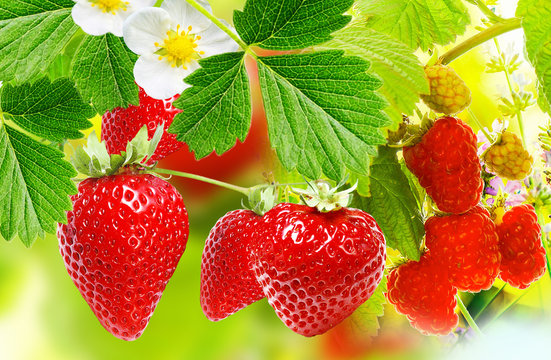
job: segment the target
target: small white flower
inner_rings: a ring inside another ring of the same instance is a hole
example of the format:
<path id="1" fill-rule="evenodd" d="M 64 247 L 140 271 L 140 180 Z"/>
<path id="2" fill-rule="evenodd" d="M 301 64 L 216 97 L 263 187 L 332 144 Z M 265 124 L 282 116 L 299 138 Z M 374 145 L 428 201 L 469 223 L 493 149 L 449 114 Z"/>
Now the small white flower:
<path id="1" fill-rule="evenodd" d="M 122 31 L 124 20 L 134 12 L 145 7 L 150 7 L 154 5 L 156 1 L 152 0 L 73 0 L 77 3 L 72 7 L 72 15 L 74 22 L 78 25 L 88 34 L 96 36 L 103 35 L 109 32 L 119 37 L 122 37 Z"/>
<path id="2" fill-rule="evenodd" d="M 180 93 L 189 86 L 183 79 L 200 67 L 197 60 L 214 55 L 238 50 L 238 45 L 229 36 L 215 25 L 205 16 L 183 0 L 165 0 L 159 8 L 149 8 L 138 11 L 130 16 L 125 22 L 123 28 L 123 36 L 128 47 L 134 52 L 140 56 L 134 67 L 134 75 L 136 83 L 143 88 L 148 95 L 157 99 L 166 99 Z M 203 1 L 198 1 L 207 11 L 212 12 L 209 4 Z"/>

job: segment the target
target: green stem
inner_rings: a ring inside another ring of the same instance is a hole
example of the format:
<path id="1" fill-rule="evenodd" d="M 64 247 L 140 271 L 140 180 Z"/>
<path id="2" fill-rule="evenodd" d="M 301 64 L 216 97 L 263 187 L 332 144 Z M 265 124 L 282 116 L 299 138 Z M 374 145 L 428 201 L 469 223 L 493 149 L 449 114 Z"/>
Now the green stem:
<path id="1" fill-rule="evenodd" d="M 482 31 L 461 43 L 444 54 L 439 59 L 439 63 L 446 65 L 475 47 L 504 33 L 520 28 L 521 24 L 521 19 L 517 18 L 509 18 L 511 19 L 506 19 Z"/>
<path id="2" fill-rule="evenodd" d="M 504 289 L 507 285 L 507 283 L 504 283 L 498 290 L 493 293 L 491 297 L 477 313 L 474 317 L 474 321 L 475 320 L 483 313 L 486 308 L 490 306 L 497 297 Z"/>
<path id="3" fill-rule="evenodd" d="M 471 118 L 476 124 L 480 129 L 484 135 L 490 143 L 491 144 L 493 144 L 495 140 L 486 130 L 485 128 L 480 122 L 473 112 L 469 106 L 468 111 L 468 112 Z"/>
<path id="4" fill-rule="evenodd" d="M 173 175 L 186 178 L 197 180 L 231 190 L 235 191 L 247 196 L 251 193 L 251 189 L 238 186 L 220 181 L 194 174 L 188 173 L 167 169 L 154 168 L 154 172 L 165 174 Z"/>
<path id="5" fill-rule="evenodd" d="M 492 11 L 485 5 L 483 1 L 479 0 L 475 0 L 476 5 L 487 18 L 495 22 L 501 22 L 505 21 L 505 19 L 499 16 Z"/>
<path id="6" fill-rule="evenodd" d="M 483 336 L 483 334 L 463 303 L 459 295 L 459 294 L 456 295 L 457 303 L 462 314 L 466 320 L 469 325 L 477 335 Z"/>
<path id="7" fill-rule="evenodd" d="M 507 306 L 500 311 L 487 325 L 488 326 L 489 326 L 498 319 L 508 310 L 511 308 L 528 293 L 529 289 L 528 289 L 523 292 L 523 293 Z"/>
<path id="8" fill-rule="evenodd" d="M 549 248 L 546 237 L 546 234 L 542 231 L 541 235 L 542 237 L 542 241 L 544 248 L 546 256 L 547 268 L 547 272 L 550 278 L 551 278 L 551 270 L 549 257 L 550 255 Z M 535 208 L 536 214 L 538 219 L 538 223 L 543 227 L 545 225 L 544 218 L 541 208 L 542 207 L 537 204 L 536 203 Z"/>
<path id="9" fill-rule="evenodd" d="M 197 10 L 204 15 L 209 19 L 223 31 L 231 37 L 244 51 L 248 50 L 249 46 L 245 43 L 233 32 L 232 32 L 230 28 L 211 13 L 209 12 L 196 1 L 194 0 L 185 0 Z"/>

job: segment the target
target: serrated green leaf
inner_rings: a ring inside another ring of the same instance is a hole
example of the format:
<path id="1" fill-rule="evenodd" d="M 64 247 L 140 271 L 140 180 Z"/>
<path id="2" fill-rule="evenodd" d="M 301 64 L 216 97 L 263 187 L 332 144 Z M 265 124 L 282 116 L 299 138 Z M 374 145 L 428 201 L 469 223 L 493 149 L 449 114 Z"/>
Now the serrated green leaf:
<path id="1" fill-rule="evenodd" d="M 538 92 L 538 104 L 543 111 L 547 111 L 551 102 L 551 43 L 549 40 L 551 32 L 551 23 L 548 21 L 551 16 L 551 4 L 545 0 L 519 0 L 516 15 L 522 18 L 521 24 L 524 31 L 526 43 L 525 42 L 527 56 L 534 67 L 539 81 Z"/>
<path id="2" fill-rule="evenodd" d="M 5 118 L 10 119 L 22 128 L 34 134 L 55 142 L 61 142 L 67 139 L 76 139 L 84 136 L 79 130 L 87 129 L 93 125 L 87 119 L 94 117 L 95 112 L 89 104 L 83 102 L 73 82 L 65 77 L 51 82 L 47 78 L 43 78 L 33 84 L 25 84 L 18 86 L 5 85 L 0 91 L 0 109 L 4 114 Z"/>
<path id="3" fill-rule="evenodd" d="M 268 124 L 271 144 L 276 150 L 279 158 L 287 170 L 296 169 L 307 178 L 318 179 L 322 173 L 332 180 L 340 181 L 348 170 L 362 174 L 367 174 L 369 167 L 369 156 L 376 153 L 375 145 L 386 143 L 379 128 L 390 125 L 390 121 L 381 110 L 388 104 L 374 91 L 382 85 L 379 80 L 366 73 L 368 62 L 356 57 L 344 57 L 342 51 L 325 51 L 308 54 L 264 57 L 258 59 L 259 77 Z"/>
<path id="4" fill-rule="evenodd" d="M 72 75 L 83 98 L 87 101 L 91 101 L 97 112 L 101 114 L 116 107 L 127 107 L 131 104 L 137 105 L 139 101 L 138 88 L 134 81 L 133 69 L 137 56 L 129 50 L 122 39 L 109 33 L 102 36 L 86 36 L 78 48 L 72 63 Z"/>
<path id="5" fill-rule="evenodd" d="M 181 113 L 175 116 L 169 131 L 177 134 L 178 140 L 187 143 L 190 149 L 194 151 L 197 158 L 205 157 L 215 150 L 217 154 L 221 154 L 232 148 L 235 144 L 237 139 L 244 141 L 251 125 L 251 104 L 249 83 L 244 63 L 244 52 L 230 53 L 214 56 L 200 61 L 201 68 L 184 80 L 193 87 L 186 89 L 174 103 L 175 107 L 182 109 Z"/>
<path id="6" fill-rule="evenodd" d="M 341 29 L 350 21 L 350 16 L 342 16 L 352 5 L 354 0 L 282 0 L 275 2 L 271 0 L 248 0 L 243 11 L 234 11 L 234 22 L 237 32 L 246 44 L 274 50 L 286 50 L 299 49 L 322 43 L 330 39 L 331 32 Z"/>
<path id="7" fill-rule="evenodd" d="M 32 80 L 41 75 L 50 65 L 79 28 L 73 21 L 71 15 L 71 9 L 75 3 L 70 0 L 51 0 L 47 1 L 37 0 L 2 0 L 0 4 L 0 78 L 4 81 L 21 83 Z"/>
<path id="8" fill-rule="evenodd" d="M 390 35 L 401 41 L 413 49 L 420 47 L 425 51 L 435 44 L 444 45 L 454 41 L 458 35 L 463 34 L 470 21 L 468 10 L 460 0 L 357 0 L 358 8 L 367 18 L 367 26 L 376 30 Z"/>
<path id="9" fill-rule="evenodd" d="M 1 122 L 0 124 L 0 233 L 5 240 L 11 240 L 18 234 L 25 246 L 30 246 L 35 240 L 37 236 L 44 237 L 44 232 L 55 233 L 57 222 L 66 222 L 66 212 L 73 207 L 68 196 L 77 192 L 72 178 L 77 174 L 70 164 L 63 160 L 64 154 L 52 146 L 44 145 Z"/>
<path id="10" fill-rule="evenodd" d="M 396 155 L 398 149 L 381 146 L 379 150 L 379 155 L 373 160 L 370 177 L 371 187 L 371 197 L 354 196 L 351 206 L 364 210 L 373 216 L 381 228 L 385 236 L 388 246 L 399 251 L 408 258 L 418 261 L 420 257 L 420 245 L 425 232 L 421 214 L 414 195 L 411 190 L 406 176 L 402 171 Z"/>
<path id="11" fill-rule="evenodd" d="M 391 105 L 385 110 L 396 126 L 402 121 L 402 113 L 412 115 L 421 93 L 429 93 L 428 83 L 425 77 L 423 67 L 411 49 L 389 36 L 366 28 L 364 24 L 356 23 L 333 34 L 333 40 L 319 46 L 320 49 L 337 49 L 344 50 L 347 55 L 355 55 L 367 60 L 371 63 L 370 71 L 383 80 L 383 86 L 378 90 Z"/>
<path id="12" fill-rule="evenodd" d="M 384 273 L 381 281 L 372 295 L 364 304 L 360 305 L 350 317 L 350 321 L 353 326 L 353 331 L 362 335 L 376 336 L 380 327 L 378 318 L 384 315 L 384 305 L 386 301 L 384 294 L 387 290 L 387 279 Z"/>

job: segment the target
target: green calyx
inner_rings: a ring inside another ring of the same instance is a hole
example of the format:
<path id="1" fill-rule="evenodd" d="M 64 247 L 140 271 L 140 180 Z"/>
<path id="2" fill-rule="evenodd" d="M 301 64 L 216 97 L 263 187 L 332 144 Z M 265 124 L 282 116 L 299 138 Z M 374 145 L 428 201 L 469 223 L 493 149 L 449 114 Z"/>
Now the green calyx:
<path id="1" fill-rule="evenodd" d="M 128 143 L 125 151 L 120 154 L 110 155 L 108 152 L 104 141 L 100 142 L 94 131 L 88 138 L 87 145 L 76 149 L 75 154 L 72 159 L 74 167 L 81 173 L 91 177 L 98 177 L 114 175 L 122 168 L 134 165 L 146 168 L 151 167 L 146 164 L 154 153 L 161 139 L 164 129 L 164 125 L 160 124 L 156 130 L 151 140 L 148 140 L 148 133 L 147 126 L 143 126 L 132 140 Z"/>
<path id="2" fill-rule="evenodd" d="M 352 186 L 352 187 L 342 191 L 337 190 L 346 183 L 347 179 L 343 179 L 336 187 L 332 188 L 328 182 L 324 180 L 317 180 L 313 182 L 308 182 L 308 188 L 306 189 L 292 188 L 293 192 L 299 195 L 303 202 L 308 206 L 317 208 L 321 212 L 326 212 L 335 211 L 347 206 L 350 202 L 352 197 L 352 192 L 357 188 L 357 183 Z"/>
<path id="3" fill-rule="evenodd" d="M 278 202 L 278 194 L 276 186 L 270 185 L 258 185 L 249 189 L 249 192 L 247 198 L 248 205 L 242 204 L 243 207 L 253 211 L 254 212 L 259 215 L 262 216 L 268 211 L 274 207 Z"/>

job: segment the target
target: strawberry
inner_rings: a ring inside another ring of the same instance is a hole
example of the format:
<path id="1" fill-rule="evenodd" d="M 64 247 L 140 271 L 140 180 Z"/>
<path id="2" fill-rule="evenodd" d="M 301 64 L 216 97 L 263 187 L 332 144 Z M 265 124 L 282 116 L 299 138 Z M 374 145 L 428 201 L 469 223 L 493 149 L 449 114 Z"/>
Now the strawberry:
<path id="1" fill-rule="evenodd" d="M 324 333 L 346 318 L 360 305 L 372 295 L 382 278 L 386 255 L 385 239 L 379 227 L 372 216 L 360 210 L 346 208 L 325 212 L 309 206 L 287 203 L 283 203 L 275 206 L 263 216 L 258 226 L 258 242 L 253 251 L 255 273 L 271 306 L 275 309 L 277 316 L 292 330 L 304 336 L 312 336 Z"/>
<path id="2" fill-rule="evenodd" d="M 499 248 L 502 256 L 501 269 L 499 276 L 502 280 L 515 287 L 521 289 L 527 288 L 533 282 L 539 279 L 546 272 L 546 255 L 541 238 L 541 229 L 533 206 L 528 204 L 515 206 L 496 219 L 497 229 L 499 240 Z"/>
<path id="3" fill-rule="evenodd" d="M 444 117 L 435 121 L 434 125 L 424 134 L 419 142 L 413 146 L 406 146 L 403 150 L 403 155 L 407 166 L 418 179 L 421 185 L 442 212 L 459 213 L 466 212 L 477 204 L 481 199 L 484 183 L 481 177 L 481 168 L 477 153 L 477 138 L 471 128 L 461 120 L 453 117 Z"/>
<path id="4" fill-rule="evenodd" d="M 388 290 L 386 294 L 387 300 L 394 305 L 397 312 L 406 315 L 412 326 L 427 335 L 447 335 L 458 325 L 458 317 L 455 311 L 457 289 L 451 285 L 448 279 L 447 269 L 434 260 L 429 251 L 422 255 L 420 262 L 410 261 L 395 268 L 387 275 L 388 283 Z"/>
<path id="5" fill-rule="evenodd" d="M 209 320 L 216 321 L 223 319 L 243 308 L 264 297 L 262 289 L 256 279 L 252 266 L 250 255 L 255 237 L 254 233 L 260 216 L 250 210 L 233 210 L 220 218 L 210 233 L 206 241 L 202 257 L 201 272 L 201 290 L 200 295 L 201 305 L 204 313 Z"/>
<path id="6" fill-rule="evenodd" d="M 180 149 L 185 144 L 176 140 L 176 135 L 165 132 L 171 124 L 175 115 L 182 111 L 172 106 L 173 101 L 178 98 L 179 94 L 167 100 L 159 100 L 149 97 L 141 87 L 139 89 L 139 100 L 140 102 L 138 106 L 131 105 L 127 108 L 115 108 L 110 112 L 106 112 L 102 118 L 102 138 L 106 143 L 107 149 L 110 154 L 118 154 L 126 149 L 127 143 L 134 138 L 142 126 L 147 125 L 149 139 L 152 138 L 157 126 L 164 123 L 164 127 L 165 131 L 159 144 L 156 150 L 148 164 L 152 164 L 157 161 Z"/>
<path id="7" fill-rule="evenodd" d="M 427 106 L 436 112 L 451 115 L 458 113 L 465 109 L 471 103 L 471 92 L 464 82 L 453 69 L 444 65 L 439 64 L 425 67 L 425 74 L 428 80 L 430 88 L 430 95 L 420 95 Z"/>
<path id="8" fill-rule="evenodd" d="M 501 257 L 499 250 L 496 227 L 489 214 L 484 208 L 478 205 L 466 213 L 460 215 L 438 216 L 433 216 L 425 222 L 426 240 L 426 245 L 435 259 L 442 267 L 446 267 L 452 285 L 463 291 L 477 292 L 489 289 L 498 275 Z"/>
<path id="9" fill-rule="evenodd" d="M 497 142 L 491 145 L 484 153 L 483 158 L 489 170 L 494 173 L 503 178 L 511 180 L 522 180 L 531 173 L 533 161 L 533 158 L 524 147 L 521 140 L 516 134 L 504 130 Z"/>

